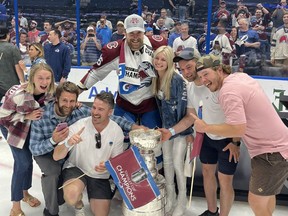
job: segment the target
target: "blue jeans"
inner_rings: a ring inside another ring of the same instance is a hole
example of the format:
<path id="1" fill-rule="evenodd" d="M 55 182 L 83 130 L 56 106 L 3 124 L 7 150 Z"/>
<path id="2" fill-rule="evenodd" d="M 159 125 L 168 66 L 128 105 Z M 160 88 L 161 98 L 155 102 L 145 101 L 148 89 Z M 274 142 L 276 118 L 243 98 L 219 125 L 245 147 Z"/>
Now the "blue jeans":
<path id="1" fill-rule="evenodd" d="M 179 6 L 179 17 L 180 21 L 184 21 L 186 17 L 186 13 L 187 7 L 185 6 Z"/>
<path id="2" fill-rule="evenodd" d="M 27 138 L 23 147 L 23 149 L 20 149 L 9 145 L 11 149 L 14 160 L 14 167 L 12 176 L 11 187 L 11 201 L 19 201 L 23 199 L 23 190 L 27 190 L 31 187 L 32 183 L 32 179 L 33 165 L 32 155 L 29 149 L 29 136 L 27 136 Z"/>

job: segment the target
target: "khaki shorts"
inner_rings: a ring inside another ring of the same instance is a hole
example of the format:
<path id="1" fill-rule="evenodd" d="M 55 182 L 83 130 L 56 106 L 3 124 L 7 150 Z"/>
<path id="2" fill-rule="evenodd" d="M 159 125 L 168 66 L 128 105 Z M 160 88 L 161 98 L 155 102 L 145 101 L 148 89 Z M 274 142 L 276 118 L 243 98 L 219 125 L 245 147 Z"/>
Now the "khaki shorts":
<path id="1" fill-rule="evenodd" d="M 251 159 L 251 165 L 252 169 L 250 181 L 249 186 L 249 191 L 257 195 L 264 196 L 268 196 L 275 195 L 280 193 L 285 181 L 288 179 L 288 161 L 285 160 L 280 153 L 276 152 L 277 153 L 267 153 L 256 156 Z"/>

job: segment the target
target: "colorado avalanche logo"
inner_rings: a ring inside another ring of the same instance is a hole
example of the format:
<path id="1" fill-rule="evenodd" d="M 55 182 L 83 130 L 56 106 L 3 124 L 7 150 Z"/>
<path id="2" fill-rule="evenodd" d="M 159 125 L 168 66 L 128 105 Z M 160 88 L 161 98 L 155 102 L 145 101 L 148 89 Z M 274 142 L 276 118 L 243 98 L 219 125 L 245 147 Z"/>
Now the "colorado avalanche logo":
<path id="1" fill-rule="evenodd" d="M 159 35 L 152 35 L 152 37 L 155 41 L 159 42 L 163 41 L 163 37 L 162 37 Z"/>
<path id="2" fill-rule="evenodd" d="M 117 41 L 113 41 L 107 44 L 107 48 L 110 49 L 117 48 L 118 46 L 118 42 Z"/>

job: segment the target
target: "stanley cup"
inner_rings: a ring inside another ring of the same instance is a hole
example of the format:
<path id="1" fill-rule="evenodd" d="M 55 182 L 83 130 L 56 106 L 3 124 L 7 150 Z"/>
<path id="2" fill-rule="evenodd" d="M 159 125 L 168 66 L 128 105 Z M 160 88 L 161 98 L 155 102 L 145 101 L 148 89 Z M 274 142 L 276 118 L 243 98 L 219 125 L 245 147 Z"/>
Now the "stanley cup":
<path id="1" fill-rule="evenodd" d="M 157 168 L 155 155 L 153 149 L 160 145 L 161 137 L 161 132 L 152 129 L 146 130 L 141 129 L 137 130 L 132 130 L 129 134 L 131 144 L 137 146 L 139 149 L 140 153 L 144 160 L 150 172 L 160 191 L 160 196 L 159 196 L 150 202 L 143 206 L 130 210 L 127 207 L 123 202 L 122 208 L 124 216 L 148 216 L 152 215 L 159 216 L 163 216 L 165 212 L 165 205 L 166 201 L 165 199 L 166 195 L 165 190 L 165 180 L 163 176 L 159 174 Z M 141 179 L 145 178 L 145 173 L 141 171 L 134 173 L 132 180 L 135 181 L 141 181 Z"/>

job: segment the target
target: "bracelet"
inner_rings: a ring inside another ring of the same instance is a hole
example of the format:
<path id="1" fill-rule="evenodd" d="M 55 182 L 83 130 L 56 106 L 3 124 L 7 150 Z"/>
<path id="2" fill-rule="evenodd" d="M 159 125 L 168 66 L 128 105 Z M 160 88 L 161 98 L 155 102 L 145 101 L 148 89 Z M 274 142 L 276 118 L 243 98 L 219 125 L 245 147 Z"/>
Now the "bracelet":
<path id="1" fill-rule="evenodd" d="M 67 149 L 69 149 L 71 147 L 68 143 L 67 140 L 64 144 Z"/>
<path id="2" fill-rule="evenodd" d="M 167 129 L 169 130 L 173 137 L 176 133 L 175 130 L 172 128 Z"/>
<path id="3" fill-rule="evenodd" d="M 49 140 L 52 145 L 56 145 L 57 143 L 53 140 L 52 136 Z"/>
<path id="4" fill-rule="evenodd" d="M 241 142 L 239 141 L 232 141 L 232 144 L 238 146 L 238 148 L 241 144 Z"/>

